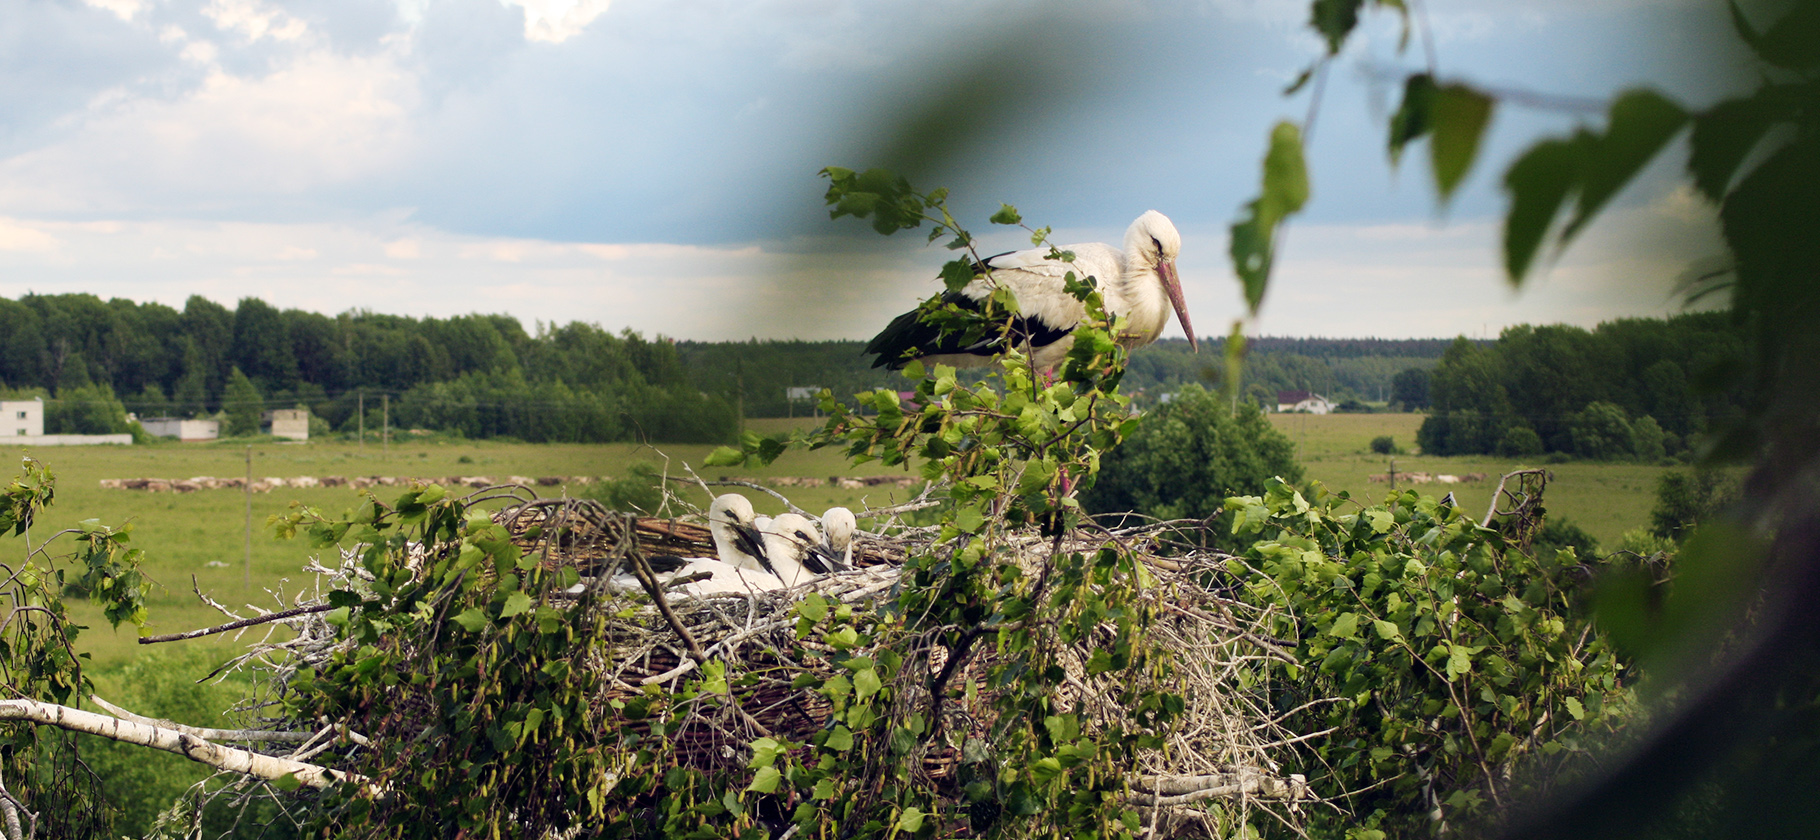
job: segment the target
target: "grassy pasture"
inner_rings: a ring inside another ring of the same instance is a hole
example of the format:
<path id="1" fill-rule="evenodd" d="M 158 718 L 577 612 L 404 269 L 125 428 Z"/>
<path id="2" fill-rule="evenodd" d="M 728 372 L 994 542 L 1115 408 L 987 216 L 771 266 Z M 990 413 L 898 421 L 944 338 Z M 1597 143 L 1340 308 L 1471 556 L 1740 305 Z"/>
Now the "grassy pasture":
<path id="1" fill-rule="evenodd" d="M 1459 475 L 1483 471 L 1489 477 L 1484 482 L 1450 485 L 1431 483 L 1416 486 L 1424 494 L 1442 496 L 1451 490 L 1466 509 L 1481 516 L 1488 506 L 1500 475 L 1520 468 L 1545 467 L 1553 474 L 1544 497 L 1551 517 L 1564 517 L 1583 528 L 1607 548 L 1615 548 L 1625 530 L 1647 525 L 1658 478 L 1670 468 L 1652 465 L 1576 462 L 1548 466 L 1538 458 L 1527 461 L 1486 456 L 1435 457 L 1409 454 L 1386 456 L 1370 452 L 1369 442 L 1378 435 L 1391 435 L 1400 449 L 1414 450 L 1415 434 L 1425 416 L 1418 414 L 1271 414 L 1270 421 L 1298 444 L 1298 456 L 1309 478 L 1320 480 L 1334 491 L 1345 490 L 1358 500 L 1380 501 L 1388 494 L 1388 484 L 1369 482 L 1367 475 L 1385 474 L 1393 458 L 1399 474 L 1409 472 Z"/>
<path id="2" fill-rule="evenodd" d="M 150 634 L 172 633 L 217 624 L 226 619 L 198 602 L 191 583 L 225 604 L 274 607 L 271 591 L 290 595 L 313 582 L 301 572 L 313 550 L 302 540 L 278 541 L 265 525 L 267 517 L 286 510 L 293 501 L 334 515 L 352 507 L 360 497 L 350 488 L 281 488 L 252 495 L 251 588 L 246 585 L 245 548 L 246 496 L 238 489 L 204 490 L 183 494 L 100 488 L 101 478 L 172 478 L 245 476 L 246 444 L 172 444 L 140 446 L 9 448 L 4 453 L 16 457 L 28 454 L 46 463 L 57 477 L 57 501 L 32 533 L 34 545 L 56 530 L 92 517 L 110 525 L 131 524 L 133 544 L 145 551 L 144 570 L 157 584 L 149 597 Z M 482 475 L 503 481 L 507 476 L 621 476 L 636 462 L 663 467 L 668 454 L 670 474 L 687 476 L 683 464 L 695 466 L 703 478 L 882 474 L 889 471 L 875 465 L 850 469 L 837 451 L 790 451 L 769 467 L 747 469 L 699 468 L 712 446 L 699 445 L 573 444 L 537 445 L 433 438 L 395 441 L 387 453 L 371 442 L 364 449 L 346 442 L 253 443 L 252 476 L 265 477 L 378 475 L 433 478 Z M 77 643 L 106 671 L 131 659 L 140 648 L 130 627 L 115 631 L 86 602 L 71 605 L 86 630 Z M 894 486 L 851 490 L 825 487 L 789 488 L 792 500 L 813 512 L 834 504 L 887 505 L 911 492 Z M 227 649 L 236 645 L 230 635 L 170 644 Z M 782 505 L 763 493 L 747 491 L 759 512 L 780 513 Z M 588 495 L 586 485 L 535 488 L 543 495 Z M 767 433 L 786 427 L 791 421 L 752 421 L 753 429 Z M 385 502 L 404 488 L 375 486 L 372 491 Z M 696 489 L 688 498 L 704 507 L 706 497 Z"/>
<path id="3" fill-rule="evenodd" d="M 29 453 L 50 465 L 58 480 L 58 501 L 34 533 L 34 540 L 86 518 L 111 524 L 132 523 L 134 543 L 146 552 L 144 569 L 158 583 L 150 598 L 150 633 L 176 632 L 220 623 L 220 615 L 201 605 L 191 590 L 192 583 L 224 604 L 273 606 L 272 590 L 292 594 L 311 583 L 301 571 L 312 551 L 301 541 L 277 541 L 263 523 L 295 501 L 334 514 L 350 508 L 359 496 L 349 488 L 282 488 L 252 497 L 251 588 L 243 567 L 246 499 L 239 490 L 206 490 L 185 494 L 100 489 L 101 478 L 245 476 L 246 444 L 158 444 L 145 447 L 44 447 Z M 537 445 L 438 438 L 404 439 L 385 451 L 371 442 L 363 449 L 348 442 L 253 443 L 253 476 L 383 475 L 436 478 L 454 475 L 619 476 L 638 461 L 669 468 L 672 475 L 686 475 L 683 464 L 695 466 L 703 478 L 888 474 L 877 464 L 851 468 L 836 450 L 790 451 L 769 467 L 700 469 L 711 446 L 611 444 Z M 1389 488 L 1365 477 L 1385 472 L 1390 459 L 1368 451 L 1373 436 L 1390 434 L 1401 448 L 1412 448 L 1421 414 L 1338 414 L 1334 415 L 1271 415 L 1271 421 L 1294 441 L 1309 476 L 1363 500 L 1381 500 Z M 1646 523 L 1661 466 L 1570 463 L 1550 466 L 1549 510 L 1578 524 L 1606 545 L 1615 545 L 1623 531 Z M 1529 464 L 1489 457 L 1444 458 L 1395 455 L 1398 472 L 1487 473 L 1488 481 L 1462 485 L 1422 484 L 1419 489 L 1436 496 L 1452 490 L 1470 511 L 1484 511 L 1498 475 Z M 105 672 L 130 660 L 141 649 L 130 630 L 114 631 L 87 604 L 76 604 L 77 616 L 91 628 L 78 642 Z M 851 491 L 824 485 L 786 490 L 799 506 L 815 512 L 837 503 L 857 507 L 899 502 L 911 491 L 890 486 Z M 763 434 L 815 426 L 817 420 L 748 420 L 748 427 Z M 235 640 L 222 636 L 175 644 L 228 651 Z M 778 513 L 783 506 L 763 493 L 748 491 L 760 513 Z M 537 488 L 545 495 L 589 493 L 586 485 Z M 388 502 L 400 488 L 374 487 L 374 493 Z M 706 496 L 694 490 L 690 500 L 704 505 Z"/>

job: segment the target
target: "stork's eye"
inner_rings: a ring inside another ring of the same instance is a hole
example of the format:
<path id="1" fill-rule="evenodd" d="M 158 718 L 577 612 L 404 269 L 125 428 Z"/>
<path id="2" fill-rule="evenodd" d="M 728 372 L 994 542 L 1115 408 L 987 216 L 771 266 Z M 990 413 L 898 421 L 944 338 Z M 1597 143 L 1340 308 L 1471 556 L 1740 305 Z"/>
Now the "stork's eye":
<path id="1" fill-rule="evenodd" d="M 1159 255 L 1163 252 L 1163 248 L 1159 240 L 1153 236 L 1152 239 L 1153 245 Z"/>

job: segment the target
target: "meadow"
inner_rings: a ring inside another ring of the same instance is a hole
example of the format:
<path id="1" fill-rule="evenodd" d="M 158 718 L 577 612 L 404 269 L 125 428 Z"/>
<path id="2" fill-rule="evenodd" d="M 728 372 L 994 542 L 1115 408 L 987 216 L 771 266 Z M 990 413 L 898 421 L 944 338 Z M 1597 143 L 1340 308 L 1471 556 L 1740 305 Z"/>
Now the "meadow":
<path id="1" fill-rule="evenodd" d="M 6 455 L 34 457 L 51 468 L 56 480 L 56 501 L 31 532 L 34 546 L 54 532 L 91 518 L 111 526 L 131 526 L 132 544 L 145 552 L 142 568 L 156 584 L 148 598 L 148 634 L 165 634 L 216 625 L 228 620 L 198 600 L 195 588 L 236 609 L 249 604 L 272 610 L 314 582 L 303 571 L 315 551 L 303 540 L 278 540 L 266 519 L 301 503 L 333 516 L 354 507 L 361 495 L 350 487 L 282 488 L 252 495 L 250 568 L 247 559 L 247 495 L 237 488 L 178 493 L 101 488 L 105 478 L 243 477 L 248 474 L 248 443 L 185 444 L 163 442 L 140 446 L 8 448 Z M 850 468 L 836 450 L 790 451 L 769 467 L 701 469 L 711 445 L 526 444 L 431 437 L 395 439 L 387 450 L 370 440 L 364 448 L 353 442 L 258 442 L 250 445 L 252 477 L 389 476 L 439 479 L 450 476 L 486 476 L 502 482 L 508 475 L 620 477 L 639 462 L 687 478 L 686 464 L 707 480 L 732 477 L 867 475 L 891 473 L 878 465 Z M 114 670 L 143 651 L 133 627 L 110 628 L 96 609 L 77 601 L 71 608 L 86 629 L 76 643 L 104 671 Z M 789 497 L 803 508 L 816 512 L 834 504 L 883 506 L 915 492 L 889 485 L 858 490 L 821 486 L 790 488 Z M 600 488 L 588 483 L 534 488 L 541 496 L 589 496 Z M 164 645 L 227 651 L 236 644 L 230 635 Z M 754 421 L 749 427 L 764 434 L 814 421 Z M 762 493 L 748 492 L 760 513 L 781 513 L 782 504 Z M 707 496 L 691 482 L 676 487 L 690 501 L 705 507 Z M 378 499 L 389 502 L 403 487 L 371 487 Z M 71 550 L 68 536 L 49 549 Z"/>
<path id="2" fill-rule="evenodd" d="M 1547 465 L 1542 458 L 1510 459 L 1487 456 L 1437 457 L 1407 454 L 1381 455 L 1369 451 L 1372 438 L 1389 434 L 1400 449 L 1413 450 L 1416 433 L 1425 415 L 1401 413 L 1377 414 L 1269 414 L 1270 421 L 1298 445 L 1297 454 L 1308 478 L 1321 481 L 1330 489 L 1348 491 L 1356 500 L 1379 502 L 1390 492 L 1387 484 L 1368 481 L 1368 475 L 1385 475 L 1393 460 L 1398 473 L 1462 474 L 1485 473 L 1488 479 L 1477 483 L 1448 485 L 1436 483 L 1416 485 L 1424 493 L 1441 497 L 1451 490 L 1464 508 L 1480 517 L 1486 511 L 1501 475 L 1522 468 L 1545 467 L 1551 476 L 1543 498 L 1551 519 L 1564 518 L 1585 530 L 1607 550 L 1616 549 L 1625 531 L 1647 525 L 1658 479 L 1671 467 L 1623 463 L 1572 462 Z M 1400 481 L 1399 490 L 1410 486 Z"/>
<path id="3" fill-rule="evenodd" d="M 246 476 L 247 443 L 206 444 L 161 443 L 147 446 L 42 448 L 28 453 L 46 463 L 57 476 L 57 501 L 34 533 L 34 540 L 90 517 L 110 525 L 130 524 L 134 544 L 145 552 L 144 569 L 157 584 L 149 597 L 149 635 L 176 632 L 222 623 L 221 615 L 200 602 L 193 588 L 236 608 L 249 604 L 271 609 L 313 583 L 303 571 L 313 551 L 303 540 L 277 540 L 265 521 L 299 503 L 336 515 L 357 503 L 359 491 L 341 488 L 281 488 L 252 495 L 251 567 L 246 566 L 247 497 L 237 489 L 205 490 L 185 494 L 103 489 L 101 478 Z M 484 475 L 502 481 L 507 475 L 619 477 L 641 462 L 686 478 L 688 465 L 707 480 L 731 477 L 905 475 L 874 464 L 851 468 L 836 450 L 790 451 L 769 467 L 702 469 L 710 445 L 532 444 L 407 436 L 382 449 L 377 442 L 261 442 L 250 444 L 253 477 L 385 475 L 418 478 Z M 1484 512 L 1500 474 L 1536 463 L 1486 457 L 1383 456 L 1369 452 L 1371 438 L 1390 434 L 1400 447 L 1412 448 L 1421 414 L 1277 415 L 1270 420 L 1293 440 L 1309 477 L 1364 501 L 1381 501 L 1389 488 L 1366 477 L 1384 473 L 1394 457 L 1398 472 L 1486 473 L 1487 480 L 1469 485 L 1421 484 L 1421 491 L 1439 496 L 1450 490 L 1475 515 Z M 1661 466 L 1571 463 L 1547 466 L 1553 476 L 1546 495 L 1549 512 L 1583 527 L 1605 547 L 1615 547 L 1624 531 L 1646 524 Z M 76 604 L 77 615 L 89 628 L 77 642 L 103 672 L 114 670 L 147 649 L 129 626 L 114 631 L 87 604 Z M 825 485 L 785 489 L 795 504 L 815 512 L 837 503 L 859 508 L 900 502 L 915 490 L 890 486 L 848 490 Z M 748 427 L 763 434 L 813 426 L 816 420 L 748 420 Z M 237 643 L 229 635 L 174 644 L 226 653 Z M 594 494 L 596 485 L 568 484 L 535 488 L 543 496 Z M 748 492 L 761 513 L 779 513 L 783 505 L 762 493 Z M 677 485 L 688 500 L 705 506 L 707 496 L 690 483 Z M 402 488 L 374 487 L 376 496 L 389 502 Z"/>

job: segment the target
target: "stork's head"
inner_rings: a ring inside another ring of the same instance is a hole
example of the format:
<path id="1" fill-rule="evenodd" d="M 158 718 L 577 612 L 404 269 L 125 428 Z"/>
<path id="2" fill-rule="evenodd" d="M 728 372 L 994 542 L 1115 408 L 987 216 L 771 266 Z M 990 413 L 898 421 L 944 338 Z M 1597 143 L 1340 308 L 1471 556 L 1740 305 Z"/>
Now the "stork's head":
<path id="1" fill-rule="evenodd" d="M 740 562 L 740 553 L 755 560 L 764 555 L 764 549 L 761 536 L 756 529 L 754 511 L 748 499 L 741 495 L 729 493 L 716 497 L 711 504 L 709 512 L 709 525 L 720 559 L 732 565 L 756 567 L 751 564 Z"/>
<path id="2" fill-rule="evenodd" d="M 857 521 L 851 510 L 845 507 L 838 506 L 829 509 L 822 517 L 822 523 L 826 536 L 826 544 L 840 560 L 843 567 L 850 568 L 854 535 L 857 529 Z"/>
<path id="3" fill-rule="evenodd" d="M 823 544 L 819 530 L 811 519 L 794 513 L 784 513 L 774 518 L 764 533 L 766 555 L 776 575 L 788 586 L 795 586 L 835 570 L 836 564 Z"/>
<path id="4" fill-rule="evenodd" d="M 1152 267 L 1193 349 L 1198 352 L 1198 342 L 1190 321 L 1175 263 L 1181 248 L 1181 237 L 1172 222 L 1161 213 L 1152 210 L 1145 213 L 1132 223 L 1125 236 L 1125 246 L 1128 263 Z"/>

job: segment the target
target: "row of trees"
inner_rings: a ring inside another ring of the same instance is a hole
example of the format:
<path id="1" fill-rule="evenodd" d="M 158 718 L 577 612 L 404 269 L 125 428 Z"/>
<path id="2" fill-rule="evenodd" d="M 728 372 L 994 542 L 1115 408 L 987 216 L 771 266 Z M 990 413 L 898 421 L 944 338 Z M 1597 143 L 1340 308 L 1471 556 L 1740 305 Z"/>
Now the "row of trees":
<path id="1" fill-rule="evenodd" d="M 1565 325 L 1511 327 L 1489 348 L 1461 339 L 1453 344 L 1432 372 L 1428 390 L 1434 409 L 1417 436 L 1424 453 L 1439 455 L 1495 453 L 1510 456 L 1565 452 L 1596 459 L 1633 458 L 1652 460 L 1682 448 L 1692 437 L 1740 417 L 1744 406 L 1742 384 L 1725 377 L 1747 354 L 1742 331 L 1723 313 L 1699 313 L 1664 320 L 1630 319 L 1605 323 L 1590 331 Z"/>
<path id="2" fill-rule="evenodd" d="M 234 310 L 194 295 L 181 311 L 159 304 L 74 294 L 0 299 L 0 383 L 19 395 L 47 397 L 47 432 L 123 432 L 126 410 L 145 416 L 223 414 L 233 431 L 255 431 L 260 407 L 305 406 L 337 428 L 353 428 L 363 405 L 376 415 L 381 393 L 400 398 L 396 423 L 482 436 L 508 435 L 534 441 L 602 441 L 646 438 L 677 441 L 725 440 L 735 432 L 738 423 L 731 399 L 701 393 L 672 343 L 628 332 L 616 335 L 590 324 L 540 327 L 534 336 L 508 315 L 477 315 L 420 319 L 355 311 L 332 317 L 300 310 L 280 310 L 256 298 L 243 299 Z"/>

